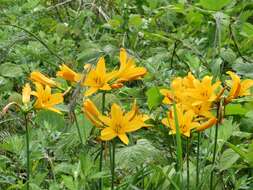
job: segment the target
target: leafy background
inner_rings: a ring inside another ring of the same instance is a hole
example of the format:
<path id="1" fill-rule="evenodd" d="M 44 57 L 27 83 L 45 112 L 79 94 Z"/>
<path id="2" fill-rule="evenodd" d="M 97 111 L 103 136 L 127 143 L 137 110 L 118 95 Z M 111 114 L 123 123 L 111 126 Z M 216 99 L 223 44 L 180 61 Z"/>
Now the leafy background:
<path id="1" fill-rule="evenodd" d="M 80 71 L 85 63 L 95 64 L 99 56 L 105 55 L 108 68 L 114 68 L 118 66 L 119 47 L 125 47 L 131 55 L 135 57 L 138 64 L 146 67 L 149 73 L 143 80 L 126 85 L 123 89 L 107 96 L 105 103 L 120 102 L 127 110 L 135 97 L 143 112 L 152 114 L 154 127 L 148 130 L 143 130 L 131 136 L 130 146 L 119 146 L 116 156 L 117 189 L 175 189 L 176 173 L 175 168 L 176 158 L 173 137 L 168 135 L 168 130 L 159 123 L 165 108 L 161 104 L 162 97 L 159 91 L 160 87 L 168 86 L 173 77 L 186 75 L 189 70 L 200 78 L 208 73 L 224 81 L 226 70 L 233 70 L 244 77 L 253 78 L 253 0 L 140 0 L 66 0 L 0 0 L 0 108 L 12 101 L 20 101 L 20 92 L 31 71 L 38 70 L 52 77 L 61 63 L 66 63 L 75 70 Z M 98 157 L 99 145 L 95 135 L 91 135 L 92 126 L 82 115 L 79 104 L 77 108 L 78 119 L 86 146 L 85 152 L 81 146 L 76 129 L 68 115 L 64 116 L 41 110 L 32 120 L 31 145 L 32 175 L 31 190 L 48 189 L 52 190 L 63 189 L 96 189 L 98 178 L 103 177 L 105 185 L 109 190 L 110 182 L 109 162 L 103 172 L 98 172 Z M 227 106 L 225 112 L 226 118 L 220 128 L 215 180 L 217 189 L 253 189 L 253 135 L 253 98 L 246 98 Z M 13 108 L 8 114 L 0 117 L 0 189 L 24 189 L 25 174 L 25 155 L 24 122 L 20 114 Z M 201 153 L 201 189 L 208 189 L 212 147 L 213 149 L 213 129 L 202 134 Z M 191 143 L 190 173 L 195 177 L 196 155 L 196 137 L 194 133 Z M 94 101 L 100 106 L 100 95 L 94 97 Z M 195 189 L 193 176 L 190 189 Z"/>

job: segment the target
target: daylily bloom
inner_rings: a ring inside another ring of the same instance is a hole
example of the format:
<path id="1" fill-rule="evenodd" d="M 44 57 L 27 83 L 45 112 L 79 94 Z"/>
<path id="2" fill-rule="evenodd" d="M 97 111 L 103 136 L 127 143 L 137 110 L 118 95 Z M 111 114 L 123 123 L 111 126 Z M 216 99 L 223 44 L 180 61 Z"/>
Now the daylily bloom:
<path id="1" fill-rule="evenodd" d="M 147 72 L 146 68 L 142 67 L 136 67 L 134 59 L 130 57 L 128 57 L 126 50 L 123 48 L 121 48 L 120 51 L 120 67 L 117 74 L 117 83 L 121 83 L 123 82 L 130 81 L 138 79 L 146 74 Z"/>
<path id="2" fill-rule="evenodd" d="M 60 65 L 62 66 L 58 66 L 60 67 L 60 71 L 58 71 L 56 75 L 59 77 L 61 77 L 65 79 L 66 80 L 73 82 L 79 82 L 81 78 L 81 74 L 75 72 L 66 65 L 64 64 Z"/>
<path id="3" fill-rule="evenodd" d="M 106 127 L 101 131 L 101 136 L 100 138 L 105 141 L 108 141 L 114 139 L 115 137 L 119 137 L 119 138 L 124 144 L 128 144 L 129 140 L 126 134 L 126 133 L 135 131 L 143 127 L 148 127 L 146 126 L 148 125 L 143 122 L 147 119 L 146 118 L 142 116 L 137 114 L 137 109 L 134 105 L 131 111 L 125 114 L 123 112 L 119 106 L 120 105 L 118 105 L 114 103 L 111 107 L 111 110 L 110 117 L 104 116 L 99 116 L 99 119 L 104 123 Z"/>
<path id="4" fill-rule="evenodd" d="M 240 77 L 233 72 L 229 71 L 226 73 L 229 74 L 232 80 L 230 80 L 226 81 L 230 84 L 231 84 L 231 88 L 228 95 L 225 99 L 225 104 L 226 104 L 232 101 L 232 99 L 234 99 L 238 97 L 246 96 L 250 95 L 250 93 L 249 89 L 253 86 L 253 80 L 248 79 L 244 80 L 241 83 Z"/>
<path id="5" fill-rule="evenodd" d="M 205 122 L 196 127 L 196 131 L 202 131 L 211 127 L 215 124 L 216 124 L 217 120 L 217 118 L 213 117 L 209 119 Z"/>
<path id="6" fill-rule="evenodd" d="M 103 57 L 102 56 L 99 60 L 95 69 L 91 69 L 91 70 L 87 75 L 84 82 L 84 86 L 86 86 L 91 87 L 85 92 L 85 96 L 89 96 L 93 94 L 99 90 L 105 90 L 103 91 L 111 90 L 111 88 L 108 82 L 114 78 L 115 76 L 115 72 L 106 73 L 105 61 Z"/>
<path id="7" fill-rule="evenodd" d="M 218 81 L 213 84 L 212 81 L 212 77 L 206 76 L 201 80 L 202 81 L 196 80 L 194 82 L 194 88 L 190 90 L 188 90 L 190 91 L 186 94 L 195 99 L 193 105 L 197 105 L 201 104 L 215 101 L 217 96 L 216 90 L 220 87 L 221 82 L 219 81 Z"/>
<path id="8" fill-rule="evenodd" d="M 29 103 L 30 101 L 31 92 L 31 88 L 29 84 L 30 83 L 26 83 L 22 90 L 22 101 L 24 105 L 25 103 L 25 105 Z"/>
<path id="9" fill-rule="evenodd" d="M 36 91 L 32 91 L 31 94 L 37 97 L 36 101 L 34 105 L 35 108 L 38 109 L 47 109 L 58 113 L 62 113 L 59 110 L 53 107 L 54 106 L 63 102 L 63 95 L 64 94 L 60 93 L 51 94 L 51 90 L 50 86 L 46 85 L 44 89 L 43 85 L 37 82 L 35 82 Z"/>
<path id="10" fill-rule="evenodd" d="M 101 116 L 101 114 L 97 108 L 91 100 L 88 99 L 84 101 L 83 106 L 83 111 L 85 115 L 96 127 L 100 128 L 104 125 L 103 124 L 99 119 L 99 116 Z"/>
<path id="11" fill-rule="evenodd" d="M 187 99 L 189 98 L 185 92 L 187 92 L 188 89 L 190 89 L 194 88 L 194 83 L 197 79 L 189 72 L 187 76 L 183 78 L 179 77 L 176 78 L 172 81 L 170 90 L 166 89 L 161 89 L 160 91 L 162 95 L 164 95 L 163 103 L 166 104 L 171 104 L 175 101 L 176 103 L 180 103 L 188 101 Z M 183 92 L 185 93 L 182 93 Z"/>
<path id="12" fill-rule="evenodd" d="M 30 79 L 34 82 L 38 82 L 44 85 L 47 85 L 51 87 L 55 87 L 57 86 L 56 82 L 49 78 L 44 75 L 38 71 L 33 71 L 30 75 Z"/>
<path id="13" fill-rule="evenodd" d="M 191 129 L 196 128 L 194 127 L 198 126 L 198 123 L 194 121 L 194 114 L 192 110 L 184 111 L 182 107 L 182 106 L 177 104 L 176 106 L 178 122 L 180 131 L 180 133 L 187 137 L 191 137 L 190 136 Z M 175 121 L 174 110 L 170 110 L 167 114 L 168 114 L 166 119 L 165 117 L 162 121 L 163 124 L 171 129 L 170 134 L 176 134 L 176 126 Z"/>

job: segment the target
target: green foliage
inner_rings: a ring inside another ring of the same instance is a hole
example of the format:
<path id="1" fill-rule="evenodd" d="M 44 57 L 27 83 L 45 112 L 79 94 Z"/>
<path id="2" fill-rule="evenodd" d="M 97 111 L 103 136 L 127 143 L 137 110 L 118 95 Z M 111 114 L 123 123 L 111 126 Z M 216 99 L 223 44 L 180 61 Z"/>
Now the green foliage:
<path id="1" fill-rule="evenodd" d="M 85 63 L 95 64 L 99 56 L 104 56 L 108 70 L 119 68 L 118 48 L 125 47 L 130 55 L 136 58 L 136 65 L 147 67 L 148 73 L 144 79 L 127 83 L 124 87 L 106 95 L 105 112 L 107 113 L 112 103 L 121 103 L 126 110 L 130 110 L 131 105 L 136 99 L 142 113 L 150 113 L 153 126 L 131 135 L 129 147 L 117 144 L 116 155 L 116 171 L 115 186 L 120 190 L 155 190 L 180 189 L 177 167 L 178 158 L 175 136 L 169 134 L 169 130 L 160 123 L 166 106 L 160 106 L 163 98 L 159 91 L 161 87 L 169 86 L 175 77 L 184 76 L 190 71 L 198 78 L 207 75 L 213 75 L 225 84 L 227 79 L 225 75 L 226 71 L 233 70 L 243 78 L 253 78 L 253 11 L 252 0 L 144 0 L 114 0 L 60 1 L 42 0 L 0 0 L 0 111 L 10 102 L 21 102 L 21 93 L 23 85 L 29 81 L 30 71 L 38 70 L 50 77 L 54 77 L 60 64 L 65 63 L 74 70 L 81 72 Z M 110 188 L 110 173 L 109 146 L 105 142 L 104 149 L 104 170 L 99 172 L 99 156 L 100 146 L 99 132 L 87 119 L 82 112 L 81 97 L 77 97 L 78 103 L 74 108 L 84 147 L 80 139 L 74 120 L 73 114 L 69 113 L 70 102 L 74 99 L 66 94 L 66 105 L 59 105 L 62 115 L 45 110 L 29 115 L 31 164 L 32 175 L 29 189 L 70 190 L 98 190 L 98 179 L 102 178 L 105 190 Z M 252 97 L 240 99 L 226 106 L 222 122 L 218 129 L 218 139 L 217 158 L 214 166 L 211 165 L 214 142 L 214 127 L 200 134 L 200 189 L 210 189 L 209 182 L 210 171 L 214 168 L 216 189 L 224 189 L 249 190 L 253 189 L 252 175 L 253 159 L 253 116 Z M 25 125 L 23 117 L 16 106 L 11 106 L 6 114 L 0 113 L 0 190 L 25 189 L 26 178 Z M 195 189 L 197 145 L 197 135 L 193 132 L 190 142 L 190 189 Z M 185 139 L 181 137 L 182 143 L 183 176 L 181 181 L 184 186 L 181 189 L 186 189 L 186 170 Z M 96 94 L 92 99 L 100 110 L 102 109 L 102 94 Z M 62 83 L 65 89 L 68 83 Z"/>

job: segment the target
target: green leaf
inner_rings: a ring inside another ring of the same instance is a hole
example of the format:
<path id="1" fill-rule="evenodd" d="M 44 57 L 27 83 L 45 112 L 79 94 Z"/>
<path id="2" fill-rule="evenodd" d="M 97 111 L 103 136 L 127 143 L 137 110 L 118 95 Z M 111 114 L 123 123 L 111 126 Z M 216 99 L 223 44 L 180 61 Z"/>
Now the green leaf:
<path id="1" fill-rule="evenodd" d="M 251 23 L 245 22 L 242 27 L 242 32 L 241 30 L 240 34 L 246 37 L 253 38 L 253 25 Z"/>
<path id="2" fill-rule="evenodd" d="M 119 149 L 117 153 L 116 151 L 116 165 L 121 168 L 128 169 L 130 170 L 135 168 L 145 163 L 146 162 L 151 162 L 152 160 L 159 159 L 162 157 L 161 152 L 152 145 L 148 140 L 144 139 L 141 139 L 136 142 L 138 143 L 132 146 L 128 146 L 124 148 Z"/>
<path id="3" fill-rule="evenodd" d="M 0 66 L 0 75 L 7 77 L 14 78 L 15 78 L 19 77 L 23 75 L 23 70 L 22 70 L 20 65 L 18 65 L 10 63 L 6 63 L 1 65 Z"/>
<path id="4" fill-rule="evenodd" d="M 253 78 L 253 64 L 251 63 L 238 63 L 234 65 L 233 64 L 233 69 L 239 74 L 249 78 Z"/>
<path id="5" fill-rule="evenodd" d="M 205 9 L 217 11 L 220 10 L 231 2 L 233 0 L 200 0 L 200 2 L 199 2 L 201 6 L 205 8 Z"/>
<path id="6" fill-rule="evenodd" d="M 142 24 L 142 19 L 140 15 L 130 15 L 129 22 L 129 26 L 132 27 L 139 28 Z"/>
<path id="7" fill-rule="evenodd" d="M 228 149 L 224 151 L 220 159 L 219 163 L 219 167 L 220 171 L 226 170 L 227 169 L 231 167 L 240 157 L 239 155 L 235 153 L 232 149 Z"/>
<path id="8" fill-rule="evenodd" d="M 35 121 L 39 126 L 44 126 L 46 122 L 47 124 L 48 122 L 49 126 L 54 127 L 59 129 L 64 127 L 65 125 L 65 123 L 62 115 L 59 114 L 48 110 L 42 110 L 38 112 L 36 116 Z"/>
<path id="9" fill-rule="evenodd" d="M 0 76 L 0 92 L 6 91 L 4 92 L 9 91 L 13 88 L 13 82 L 11 80 Z"/>
<path id="10" fill-rule="evenodd" d="M 225 108 L 225 115 L 245 115 L 249 110 L 245 108 L 240 104 L 228 104 Z"/>
<path id="11" fill-rule="evenodd" d="M 159 91 L 159 88 L 155 87 L 152 87 L 148 89 L 146 93 L 148 106 L 150 110 L 156 107 L 161 104 L 161 102 L 163 98 Z"/>

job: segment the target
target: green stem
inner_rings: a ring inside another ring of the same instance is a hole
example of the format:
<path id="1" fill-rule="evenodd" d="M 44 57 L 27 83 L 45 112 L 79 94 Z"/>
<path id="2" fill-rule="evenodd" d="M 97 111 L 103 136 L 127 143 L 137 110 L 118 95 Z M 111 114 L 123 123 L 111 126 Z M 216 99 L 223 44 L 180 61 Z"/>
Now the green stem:
<path id="1" fill-rule="evenodd" d="M 115 148 L 116 150 L 115 140 L 112 140 L 112 158 L 111 173 L 111 190 L 114 190 L 114 184 L 115 170 Z"/>
<path id="2" fill-rule="evenodd" d="M 218 129 L 220 120 L 221 102 L 220 102 L 216 105 L 218 105 L 217 110 L 217 118 L 218 120 L 215 127 L 215 138 L 214 147 L 213 154 L 212 163 L 212 167 L 210 179 L 210 190 L 214 190 L 213 187 L 213 181 L 214 167 L 216 156 L 217 147 L 218 135 Z"/>
<path id="3" fill-rule="evenodd" d="M 196 189 L 198 189 L 199 183 L 199 160 L 200 146 L 200 132 L 198 132 L 197 148 L 197 157 L 196 172 Z"/>
<path id="4" fill-rule="evenodd" d="M 27 178 L 26 189 L 29 190 L 30 174 L 30 158 L 29 143 L 29 129 L 27 115 L 25 112 L 24 118 L 25 116 L 25 120 L 26 136 L 26 149 L 27 165 Z"/>
<path id="5" fill-rule="evenodd" d="M 190 190 L 190 179 L 189 164 L 189 138 L 187 138 L 186 143 L 187 157 L 187 190 Z"/>
<path id="6" fill-rule="evenodd" d="M 99 172 L 102 172 L 103 168 L 103 156 L 104 142 L 101 142 L 100 158 L 99 161 Z M 105 92 L 103 92 L 102 95 L 102 114 L 104 114 L 105 110 Z M 103 188 L 103 181 L 101 177 L 99 180 L 99 190 L 102 190 Z"/>
<path id="7" fill-rule="evenodd" d="M 178 160 L 177 161 L 178 169 L 180 176 L 180 184 L 182 188 L 182 174 L 183 166 L 182 149 L 181 138 L 180 129 L 177 113 L 176 105 L 174 102 L 173 105 L 174 117 L 176 129 L 176 136 L 177 152 L 177 156 Z"/>
<path id="8" fill-rule="evenodd" d="M 73 111 L 73 115 L 75 124 L 77 128 L 79 138 L 81 143 L 84 149 L 84 144 L 81 133 L 80 126 L 79 126 L 75 112 L 76 111 Z"/>

